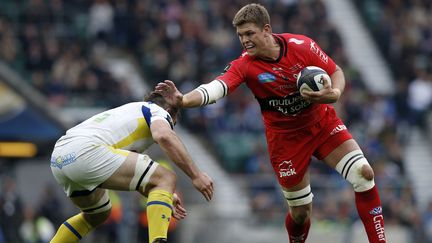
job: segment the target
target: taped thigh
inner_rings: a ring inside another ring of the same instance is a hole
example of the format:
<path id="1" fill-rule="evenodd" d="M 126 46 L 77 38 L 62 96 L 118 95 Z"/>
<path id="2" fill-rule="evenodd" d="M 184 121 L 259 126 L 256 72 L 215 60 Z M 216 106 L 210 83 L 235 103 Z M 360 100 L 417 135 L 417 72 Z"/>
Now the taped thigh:
<path id="1" fill-rule="evenodd" d="M 289 206 L 299 206 L 306 205 L 312 202 L 313 198 L 313 193 L 311 192 L 311 188 L 309 184 L 308 186 L 300 190 L 291 192 L 289 191 L 282 190 L 285 197 L 287 201 Z"/>
<path id="2" fill-rule="evenodd" d="M 151 160 L 149 156 L 140 154 L 138 157 L 137 162 L 135 167 L 135 171 L 134 176 L 131 181 L 129 186 L 129 190 L 132 191 L 136 190 L 138 191 L 140 187 L 145 187 L 150 180 L 151 177 L 156 169 L 158 165 L 158 163 Z"/>
<path id="3" fill-rule="evenodd" d="M 375 185 L 374 180 L 367 180 L 362 174 L 362 167 L 369 164 L 367 160 L 364 156 L 361 150 L 355 150 L 350 152 L 344 156 L 341 160 L 336 166 L 336 170 L 348 181 L 353 185 L 354 191 L 358 192 L 362 192 L 371 189 Z"/>
<path id="4" fill-rule="evenodd" d="M 108 195 L 108 191 L 106 189 L 103 195 L 99 201 L 95 204 L 85 208 L 81 208 L 81 211 L 88 214 L 94 214 L 104 212 L 110 210 L 112 206 L 110 199 Z"/>

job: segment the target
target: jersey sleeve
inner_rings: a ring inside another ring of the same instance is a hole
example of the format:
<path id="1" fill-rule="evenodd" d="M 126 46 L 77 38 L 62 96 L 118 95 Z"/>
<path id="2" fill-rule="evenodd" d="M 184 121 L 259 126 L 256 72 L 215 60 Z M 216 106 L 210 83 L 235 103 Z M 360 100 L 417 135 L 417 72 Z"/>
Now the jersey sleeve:
<path id="1" fill-rule="evenodd" d="M 241 57 L 237 59 L 228 64 L 223 73 L 217 77 L 216 76 L 215 80 L 219 80 L 223 82 L 227 85 L 228 89 L 228 94 L 232 92 L 243 82 L 244 82 L 245 77 L 244 73 L 246 65 L 244 61 L 243 62 L 242 57 Z"/>
<path id="2" fill-rule="evenodd" d="M 308 37 L 304 37 L 306 41 L 304 45 L 301 46 L 303 46 L 302 53 L 305 59 L 305 62 L 307 66 L 315 66 L 319 67 L 323 69 L 330 75 L 335 72 L 336 68 L 336 64 L 335 63 L 321 48 L 315 41 Z"/>
<path id="3" fill-rule="evenodd" d="M 147 122 L 148 125 L 150 126 L 153 121 L 158 120 L 162 120 L 166 122 L 170 125 L 171 129 L 174 126 L 173 121 L 169 113 L 165 110 L 159 106 L 153 103 L 145 103 L 147 104 L 143 105 L 142 110 L 144 117 Z"/>

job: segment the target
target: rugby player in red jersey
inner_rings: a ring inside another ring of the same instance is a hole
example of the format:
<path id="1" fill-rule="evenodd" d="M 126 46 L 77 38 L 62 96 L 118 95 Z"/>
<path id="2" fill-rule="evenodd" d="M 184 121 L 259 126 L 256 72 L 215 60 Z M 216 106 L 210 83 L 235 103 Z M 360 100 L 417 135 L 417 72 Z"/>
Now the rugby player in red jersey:
<path id="1" fill-rule="evenodd" d="M 272 33 L 269 14 L 263 6 L 258 4 L 248 4 L 239 10 L 232 21 L 239 39 L 244 48 L 242 55 L 227 66 L 225 72 L 209 83 L 201 85 L 184 96 L 179 92 L 172 81 L 166 80 L 158 84 L 155 89 L 177 106 L 186 107 L 196 107 L 211 104 L 232 92 L 241 84 L 245 83 L 255 96 L 261 108 L 270 158 L 274 171 L 290 209 L 285 222 L 290 242 L 305 242 L 309 231 L 313 195 L 311 190 L 308 168 L 312 155 L 336 170 L 348 181 L 352 184 L 355 192 L 355 201 L 358 213 L 364 225 L 369 241 L 374 243 L 386 242 L 380 197 L 374 182 L 374 173 L 358 144 L 353 138 L 330 104 L 338 101 L 345 87 L 345 78 L 342 69 L 311 39 L 305 36 L 287 33 L 279 34 Z M 307 91 L 300 94 L 296 86 L 297 73 L 307 66 L 319 66 L 330 75 L 332 85 L 326 80 L 323 89 L 317 92 Z"/>

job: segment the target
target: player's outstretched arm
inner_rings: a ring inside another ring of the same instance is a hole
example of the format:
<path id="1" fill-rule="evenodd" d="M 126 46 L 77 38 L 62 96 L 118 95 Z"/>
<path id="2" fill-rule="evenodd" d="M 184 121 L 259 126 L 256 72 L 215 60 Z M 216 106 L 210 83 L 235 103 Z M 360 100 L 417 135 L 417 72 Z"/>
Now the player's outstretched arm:
<path id="1" fill-rule="evenodd" d="M 186 148 L 174 131 L 173 131 L 168 123 L 162 120 L 156 120 L 151 123 L 150 128 L 154 141 L 159 144 L 162 149 L 167 155 L 186 175 L 190 177 L 194 186 L 205 198 L 208 202 L 212 199 L 214 190 L 213 185 L 213 180 L 205 173 L 200 170 L 193 161 L 186 149 Z"/>
<path id="2" fill-rule="evenodd" d="M 169 80 L 165 80 L 164 82 L 161 82 L 156 85 L 155 90 L 157 93 L 161 94 L 170 105 L 177 107 L 189 108 L 196 107 L 200 106 L 203 102 L 202 103 L 202 98 L 199 92 L 195 90 L 193 90 L 190 92 L 184 95 L 179 91 L 173 82 Z"/>
<path id="3" fill-rule="evenodd" d="M 218 100 L 224 97 L 228 94 L 228 87 L 223 81 L 219 80 L 214 80 L 209 83 L 200 85 L 195 89 L 184 95 L 180 93 L 173 82 L 169 80 L 164 80 L 166 81 L 156 84 L 155 91 L 160 94 L 172 105 L 178 107 L 194 107 L 203 106 L 214 103 Z"/>

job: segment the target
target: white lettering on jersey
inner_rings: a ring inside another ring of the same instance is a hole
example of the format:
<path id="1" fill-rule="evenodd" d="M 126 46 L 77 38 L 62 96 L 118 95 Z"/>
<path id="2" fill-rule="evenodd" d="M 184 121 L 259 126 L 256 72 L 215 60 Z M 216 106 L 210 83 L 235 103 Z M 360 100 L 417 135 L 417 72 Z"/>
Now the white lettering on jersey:
<path id="1" fill-rule="evenodd" d="M 282 177 L 288 177 L 296 174 L 295 168 L 292 168 L 293 164 L 292 164 L 291 160 L 287 161 L 282 161 L 279 165 L 279 176 Z"/>
<path id="2" fill-rule="evenodd" d="M 291 42 L 296 44 L 299 45 L 304 43 L 304 40 L 300 40 L 295 38 L 291 38 L 287 41 L 290 42 L 291 44 Z"/>
<path id="3" fill-rule="evenodd" d="M 310 44 L 310 50 L 316 55 L 325 63 L 327 64 L 328 62 L 328 56 L 321 50 L 317 47 L 315 42 L 311 41 Z"/>
<path id="4" fill-rule="evenodd" d="M 339 125 L 335 127 L 330 134 L 331 135 L 335 135 L 337 133 L 347 129 L 348 128 L 344 125 Z"/>

